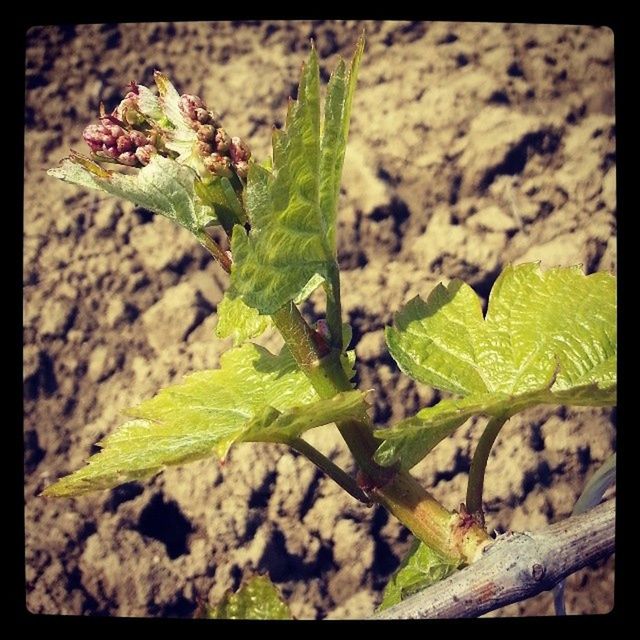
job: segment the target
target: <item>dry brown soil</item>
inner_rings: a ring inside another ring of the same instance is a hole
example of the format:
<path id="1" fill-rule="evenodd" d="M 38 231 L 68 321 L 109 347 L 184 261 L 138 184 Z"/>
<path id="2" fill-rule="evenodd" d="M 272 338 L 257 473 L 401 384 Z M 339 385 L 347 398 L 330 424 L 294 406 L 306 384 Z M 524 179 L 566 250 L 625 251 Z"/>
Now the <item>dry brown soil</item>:
<path id="1" fill-rule="evenodd" d="M 409 543 L 408 532 L 379 508 L 368 509 L 354 502 L 306 461 L 281 447 L 244 445 L 233 450 L 224 468 L 212 460 L 170 469 L 152 480 L 73 500 L 45 500 L 37 495 L 50 481 L 79 467 L 123 418 L 122 411 L 193 370 L 214 367 L 227 344 L 214 340 L 215 310 L 227 282 L 223 273 L 184 231 L 131 205 L 57 182 L 44 173 L 72 148 L 83 150 L 81 131 L 95 116 L 101 99 L 112 109 L 130 79 L 150 85 L 154 68 L 165 70 L 182 91 L 200 94 L 222 114 L 227 131 L 248 138 L 258 159 L 269 153 L 271 125 L 281 123 L 311 36 L 316 40 L 325 80 L 339 55 L 349 56 L 364 25 L 369 40 L 357 92 L 341 202 L 339 243 L 345 312 L 353 326 L 359 380 L 365 388 L 376 387 L 375 419 L 380 425 L 399 420 L 438 396 L 401 375 L 384 348 L 383 331 L 394 310 L 416 293 L 427 294 L 438 280 L 461 276 L 485 298 L 500 269 L 509 262 L 541 260 L 544 266 L 582 263 L 587 271 L 616 269 L 616 179 L 612 33 L 605 28 L 459 23 L 254 22 L 96 25 L 33 28 L 27 33 L 24 277 L 24 321 L 26 604 L 31 612 L 125 616 L 191 616 L 198 601 L 213 602 L 252 572 L 268 572 L 301 618 L 365 617 L 379 601 L 382 587 Z M 486 488 L 487 519 L 491 529 L 533 530 L 568 516 L 586 478 L 615 448 L 615 416 L 607 410 L 541 409 L 514 418 L 505 428 L 490 458 Z M 443 443 L 415 471 L 450 509 L 460 505 L 479 425 L 472 422 Z M 569 580 L 568 607 L 571 612 L 604 612 L 613 606 L 613 559 Z M 311 441 L 345 467 L 352 464 L 333 427 L 310 433 Z M 550 614 L 549 593 L 502 611 L 499 615 Z"/>

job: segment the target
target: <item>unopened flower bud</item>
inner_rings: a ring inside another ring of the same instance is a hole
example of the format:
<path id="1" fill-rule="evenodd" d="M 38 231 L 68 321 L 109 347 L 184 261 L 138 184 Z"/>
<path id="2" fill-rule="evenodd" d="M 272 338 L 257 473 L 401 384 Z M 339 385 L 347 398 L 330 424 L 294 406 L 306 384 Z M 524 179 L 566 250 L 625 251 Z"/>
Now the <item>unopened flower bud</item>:
<path id="1" fill-rule="evenodd" d="M 144 146 L 150 142 L 148 138 L 141 132 L 136 130 L 132 130 L 129 134 L 129 136 L 133 143 L 137 147 Z"/>
<path id="2" fill-rule="evenodd" d="M 229 150 L 231 142 L 231 138 L 224 129 L 218 128 L 215 133 L 215 145 L 217 152 L 221 153 L 225 153 Z"/>
<path id="3" fill-rule="evenodd" d="M 197 134 L 198 139 L 202 141 L 211 143 L 215 140 L 216 131 L 212 125 L 208 124 L 204 124 L 199 127 Z"/>
<path id="4" fill-rule="evenodd" d="M 117 138 L 116 145 L 117 150 L 121 153 L 132 150 L 134 146 L 132 139 L 128 135 L 124 134 Z"/>
<path id="5" fill-rule="evenodd" d="M 151 145 L 143 145 L 145 146 L 138 147 L 135 152 L 135 156 L 140 163 L 145 166 L 149 163 L 153 154 L 156 153 L 156 149 Z"/>
<path id="6" fill-rule="evenodd" d="M 93 148 L 92 150 L 96 156 L 109 160 L 117 160 L 119 153 L 115 145 L 94 150 Z"/>
<path id="7" fill-rule="evenodd" d="M 200 124 L 205 124 L 209 122 L 211 117 L 209 111 L 203 108 L 196 108 L 195 111 L 195 118 Z"/>
<path id="8" fill-rule="evenodd" d="M 144 166 L 149 163 L 152 154 L 159 152 L 156 146 L 157 136 L 154 131 L 150 131 L 148 135 L 141 131 L 134 129 L 129 131 L 125 129 L 125 123 L 120 120 L 116 114 L 105 115 L 102 108 L 99 124 L 88 125 L 83 133 L 84 138 L 94 155 L 99 158 L 110 161 L 114 161 L 125 166 L 136 167 Z M 131 92 L 127 98 L 131 100 L 137 96 Z"/>
<path id="9" fill-rule="evenodd" d="M 119 163 L 128 166 L 133 167 L 137 165 L 137 159 L 135 154 L 129 151 L 120 154 L 117 159 Z"/>
<path id="10" fill-rule="evenodd" d="M 329 342 L 330 338 L 330 331 L 326 319 L 319 319 L 316 324 L 316 331 L 325 341 Z"/>
<path id="11" fill-rule="evenodd" d="M 238 176 L 246 181 L 248 175 L 249 163 L 246 161 L 241 161 L 234 164 L 235 171 Z"/>
<path id="12" fill-rule="evenodd" d="M 83 138 L 93 151 L 96 151 L 100 149 L 104 146 L 110 146 L 115 144 L 115 138 L 112 136 L 110 131 L 102 124 L 93 124 L 86 127 L 83 133 Z"/>
<path id="13" fill-rule="evenodd" d="M 212 125 L 216 129 L 220 127 L 220 117 L 218 113 L 213 111 L 209 111 L 209 119 L 208 123 Z"/>
<path id="14" fill-rule="evenodd" d="M 184 94 L 180 97 L 179 104 L 179 108 L 183 115 L 189 120 L 197 120 L 196 113 L 196 109 L 202 109 L 206 111 L 206 106 L 202 100 L 202 99 L 197 96 L 188 94 Z"/>
<path id="15" fill-rule="evenodd" d="M 117 124 L 113 123 L 109 118 L 106 117 L 101 120 L 101 122 L 105 130 L 108 131 L 113 138 L 116 139 L 125 133 L 125 131 L 122 127 Z"/>
<path id="16" fill-rule="evenodd" d="M 251 156 L 251 153 L 247 145 L 239 138 L 239 137 L 235 136 L 231 139 L 231 143 L 229 149 L 229 154 L 233 162 L 236 163 L 244 161 L 248 161 Z"/>
<path id="17" fill-rule="evenodd" d="M 208 171 L 216 175 L 226 177 L 231 177 L 232 173 L 230 158 L 214 153 L 204 158 L 204 164 Z"/>
<path id="18" fill-rule="evenodd" d="M 206 142 L 202 141 L 198 141 L 196 144 L 196 148 L 199 155 L 203 157 L 210 155 L 213 151 L 212 145 Z"/>

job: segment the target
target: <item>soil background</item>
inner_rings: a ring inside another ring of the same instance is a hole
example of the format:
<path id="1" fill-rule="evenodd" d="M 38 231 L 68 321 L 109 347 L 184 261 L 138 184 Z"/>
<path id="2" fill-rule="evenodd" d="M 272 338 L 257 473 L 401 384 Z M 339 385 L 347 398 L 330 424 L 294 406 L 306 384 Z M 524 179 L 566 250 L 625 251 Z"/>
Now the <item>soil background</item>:
<path id="1" fill-rule="evenodd" d="M 44 173 L 73 148 L 84 151 L 82 129 L 95 119 L 100 101 L 113 109 L 131 79 L 151 86 L 153 69 L 165 71 L 181 91 L 200 95 L 221 114 L 227 130 L 248 140 L 258 160 L 269 154 L 271 124 L 281 125 L 311 38 L 315 38 L 325 82 L 339 55 L 349 58 L 363 26 L 369 36 L 356 96 L 340 206 L 339 243 L 345 313 L 353 327 L 360 384 L 378 389 L 374 418 L 379 425 L 392 423 L 439 399 L 437 394 L 402 375 L 384 347 L 383 329 L 399 306 L 417 293 L 427 295 L 438 281 L 460 276 L 485 298 L 506 263 L 540 260 L 544 266 L 582 264 L 587 272 L 616 269 L 616 207 L 613 33 L 606 28 L 435 22 L 224 22 L 33 27 L 26 35 L 26 87 L 24 257 L 24 382 L 26 607 L 37 613 L 127 616 L 191 616 L 200 602 L 214 602 L 253 572 L 268 572 L 300 618 L 367 617 L 380 600 L 383 585 L 410 543 L 409 533 L 381 509 L 361 507 L 303 459 L 279 446 L 244 445 L 233 449 L 223 468 L 212 459 L 169 470 L 150 481 L 70 500 L 47 500 L 37 495 L 51 481 L 80 467 L 99 441 L 123 420 L 122 411 L 193 370 L 214 367 L 229 344 L 214 339 L 215 311 L 228 280 L 184 230 L 127 203 L 55 181 Z M 568 516 L 588 476 L 615 448 L 615 414 L 607 410 L 541 408 L 510 420 L 490 457 L 485 493 L 489 529 L 533 530 Z M 441 444 L 415 472 L 447 507 L 456 509 L 463 499 L 470 459 L 481 427 L 474 420 Z M 568 582 L 568 610 L 574 613 L 606 612 L 613 607 L 613 563 L 612 559 L 574 575 Z M 341 465 L 353 468 L 334 427 L 311 431 L 309 439 Z M 492 615 L 539 615 L 553 612 L 549 593 Z M 312 316 L 321 309 L 313 299 L 304 308 Z M 261 343 L 276 346 L 273 334 Z"/>

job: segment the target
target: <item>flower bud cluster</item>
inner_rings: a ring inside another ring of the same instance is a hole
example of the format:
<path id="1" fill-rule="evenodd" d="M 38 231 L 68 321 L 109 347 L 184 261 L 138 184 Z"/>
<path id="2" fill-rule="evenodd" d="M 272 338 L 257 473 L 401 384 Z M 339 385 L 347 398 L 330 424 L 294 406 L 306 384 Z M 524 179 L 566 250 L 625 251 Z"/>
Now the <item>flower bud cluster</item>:
<path id="1" fill-rule="evenodd" d="M 158 139 L 156 131 L 150 129 L 142 130 L 147 121 L 138 109 L 138 96 L 137 91 L 134 87 L 125 97 L 110 115 L 101 112 L 98 124 L 92 124 L 86 127 L 83 133 L 83 138 L 95 156 L 102 159 L 115 162 L 130 167 L 140 167 L 148 164 L 153 154 L 158 152 L 157 143 Z"/>
<path id="2" fill-rule="evenodd" d="M 141 113 L 138 102 L 139 96 L 138 86 L 132 83 L 129 91 L 110 115 L 101 112 L 98 124 L 92 124 L 86 127 L 82 136 L 96 158 L 118 163 L 130 167 L 139 167 L 146 166 L 155 152 L 167 156 L 166 141 L 163 137 L 163 125 L 157 126 Z M 248 172 L 248 161 L 251 155 L 248 146 L 238 137 L 230 137 L 220 124 L 217 117 L 206 106 L 202 99 L 193 95 L 185 94 L 179 97 L 179 108 L 187 123 L 195 132 L 197 137 L 196 148 L 206 170 L 215 175 L 230 177 L 234 174 L 245 180 Z"/>
<path id="3" fill-rule="evenodd" d="M 110 160 L 129 167 L 140 167 L 148 164 L 153 153 L 157 152 L 155 145 L 155 134 L 148 135 L 138 130 L 127 130 L 113 120 L 111 116 L 101 117 L 99 124 L 92 124 L 85 128 L 83 135 L 85 141 L 96 156 L 106 160 Z"/>
<path id="4" fill-rule="evenodd" d="M 251 153 L 246 144 L 238 137 L 230 137 L 227 132 L 223 129 L 214 113 L 208 110 L 202 99 L 193 95 L 185 94 L 180 97 L 179 107 L 181 112 L 191 127 L 196 133 L 198 138 L 197 149 L 207 170 L 216 175 L 228 177 L 235 173 L 241 178 L 246 179 L 248 171 L 248 163 Z"/>

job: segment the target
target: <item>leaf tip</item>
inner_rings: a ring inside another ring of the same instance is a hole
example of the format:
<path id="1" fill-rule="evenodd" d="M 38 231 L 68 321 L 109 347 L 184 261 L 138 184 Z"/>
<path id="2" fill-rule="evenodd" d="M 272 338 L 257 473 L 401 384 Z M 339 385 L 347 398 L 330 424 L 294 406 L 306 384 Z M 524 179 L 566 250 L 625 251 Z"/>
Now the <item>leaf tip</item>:
<path id="1" fill-rule="evenodd" d="M 153 77 L 161 97 L 165 97 L 171 86 L 169 79 L 164 73 L 156 69 L 154 69 Z"/>
<path id="2" fill-rule="evenodd" d="M 46 487 L 36 495 L 39 497 L 48 498 L 53 496 L 51 489 L 54 485 L 49 485 Z"/>
<path id="3" fill-rule="evenodd" d="M 45 487 L 38 495 L 38 496 L 46 499 L 64 497 L 71 497 L 74 493 L 67 490 L 67 491 L 64 490 L 65 480 L 70 476 L 66 476 L 59 479 Z"/>
<path id="4" fill-rule="evenodd" d="M 70 151 L 70 156 L 66 159 L 73 163 L 81 166 L 92 174 L 104 179 L 109 179 L 112 173 L 106 170 L 96 162 L 72 149 Z"/>

